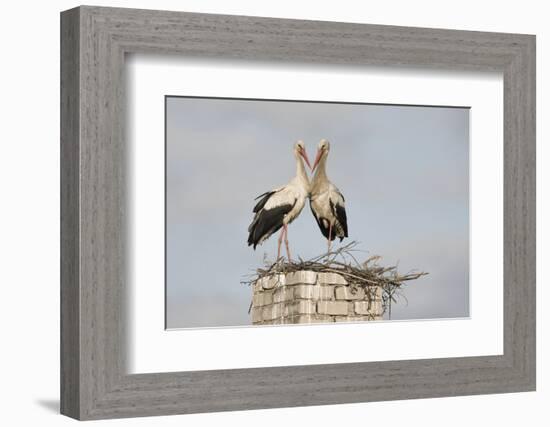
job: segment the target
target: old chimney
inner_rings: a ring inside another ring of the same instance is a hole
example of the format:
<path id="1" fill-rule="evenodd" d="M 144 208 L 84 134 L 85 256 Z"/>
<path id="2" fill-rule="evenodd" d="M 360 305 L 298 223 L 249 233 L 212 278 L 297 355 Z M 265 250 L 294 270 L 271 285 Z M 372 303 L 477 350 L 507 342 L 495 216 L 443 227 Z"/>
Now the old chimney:
<path id="1" fill-rule="evenodd" d="M 286 273 L 277 273 L 260 278 L 252 283 L 253 294 L 251 314 L 253 325 L 288 324 L 321 323 L 363 321 L 382 319 L 383 312 L 382 295 L 382 288 L 378 286 L 361 286 L 349 284 L 343 276 L 337 273 L 307 271 L 304 270 Z"/>

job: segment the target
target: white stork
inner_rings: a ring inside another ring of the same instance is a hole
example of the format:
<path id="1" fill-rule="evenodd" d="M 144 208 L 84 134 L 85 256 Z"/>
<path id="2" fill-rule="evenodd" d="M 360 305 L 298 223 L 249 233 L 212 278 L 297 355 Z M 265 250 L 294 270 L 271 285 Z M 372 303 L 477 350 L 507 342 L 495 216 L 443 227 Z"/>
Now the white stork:
<path id="1" fill-rule="evenodd" d="M 296 176 L 286 185 L 272 190 L 262 194 L 254 200 L 260 199 L 253 208 L 254 218 L 248 229 L 249 234 L 248 239 L 248 246 L 253 245 L 254 249 L 273 234 L 282 228 L 278 243 L 278 252 L 277 259 L 280 259 L 281 245 L 284 238 L 288 260 L 291 261 L 291 257 L 288 242 L 288 225 L 299 215 L 303 208 L 309 193 L 309 189 L 310 185 L 303 161 L 311 168 L 303 141 L 297 141 L 294 145 L 293 151 L 296 162 Z"/>
<path id="2" fill-rule="evenodd" d="M 344 197 L 338 189 L 328 178 L 326 174 L 326 164 L 330 148 L 329 141 L 322 139 L 319 143 L 316 157 L 314 162 L 313 169 L 315 173 L 311 183 L 310 206 L 313 214 L 323 235 L 327 238 L 328 246 L 328 252 L 330 252 L 331 242 L 337 237 L 342 241 L 344 237 L 348 237 L 347 218 L 345 208 L 345 201 Z"/>

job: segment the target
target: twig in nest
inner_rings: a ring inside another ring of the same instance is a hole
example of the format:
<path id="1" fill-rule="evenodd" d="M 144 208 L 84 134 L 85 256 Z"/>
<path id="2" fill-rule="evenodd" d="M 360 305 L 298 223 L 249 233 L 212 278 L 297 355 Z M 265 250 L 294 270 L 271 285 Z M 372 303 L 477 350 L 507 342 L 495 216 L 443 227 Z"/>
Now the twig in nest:
<path id="1" fill-rule="evenodd" d="M 363 263 L 359 263 L 353 253 L 358 251 L 356 247 L 358 243 L 353 241 L 345 245 L 308 260 L 299 258 L 299 262 L 286 262 L 279 260 L 273 263 L 264 258 L 264 267 L 256 269 L 256 274 L 250 275 L 248 280 L 241 283 L 249 285 L 264 277 L 282 273 L 284 274 L 292 272 L 305 270 L 317 272 L 327 272 L 339 274 L 345 277 L 348 283 L 354 287 L 363 287 L 366 291 L 373 287 L 380 287 L 382 291 L 382 298 L 383 312 L 389 309 L 391 313 L 391 303 L 396 301 L 395 296 L 401 294 L 397 291 L 407 282 L 429 274 L 425 272 L 410 272 L 406 274 L 399 274 L 396 266 L 383 267 L 376 263 L 382 257 L 372 256 L 366 259 Z M 341 258 L 342 262 L 335 260 Z"/>

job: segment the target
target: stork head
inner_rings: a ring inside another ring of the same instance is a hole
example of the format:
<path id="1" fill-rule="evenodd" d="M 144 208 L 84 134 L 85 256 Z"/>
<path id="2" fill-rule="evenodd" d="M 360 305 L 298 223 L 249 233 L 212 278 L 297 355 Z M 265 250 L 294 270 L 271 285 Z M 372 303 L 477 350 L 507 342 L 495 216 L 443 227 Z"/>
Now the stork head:
<path id="1" fill-rule="evenodd" d="M 298 140 L 295 144 L 294 146 L 294 150 L 295 156 L 296 156 L 300 155 L 311 170 L 311 165 L 308 158 L 307 153 L 305 149 L 305 145 L 303 141 L 302 140 Z"/>
<path id="2" fill-rule="evenodd" d="M 330 150 L 330 145 L 329 141 L 325 139 L 321 139 L 318 145 L 317 155 L 316 156 L 312 170 L 314 171 L 322 158 L 326 158 Z"/>

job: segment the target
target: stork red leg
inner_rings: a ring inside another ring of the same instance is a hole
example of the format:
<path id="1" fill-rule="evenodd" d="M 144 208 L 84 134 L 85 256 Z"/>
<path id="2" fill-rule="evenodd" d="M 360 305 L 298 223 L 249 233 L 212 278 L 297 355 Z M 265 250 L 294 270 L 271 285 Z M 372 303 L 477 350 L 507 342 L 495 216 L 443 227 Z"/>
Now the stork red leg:
<path id="1" fill-rule="evenodd" d="M 288 226 L 286 223 L 284 226 L 283 224 L 284 234 L 284 239 L 287 253 L 288 261 L 291 262 L 291 258 L 288 241 L 287 235 L 288 233 Z"/>
<path id="2" fill-rule="evenodd" d="M 281 253 L 281 248 L 284 232 L 285 234 L 285 230 L 284 225 L 283 228 L 281 230 L 280 237 L 279 235 L 278 242 L 278 250 L 277 261 L 279 260 L 281 256 L 280 251 Z"/>
<path id="3" fill-rule="evenodd" d="M 328 248 L 327 253 L 330 253 L 331 248 L 332 234 L 332 223 L 329 223 L 329 231 L 328 244 Z"/>

